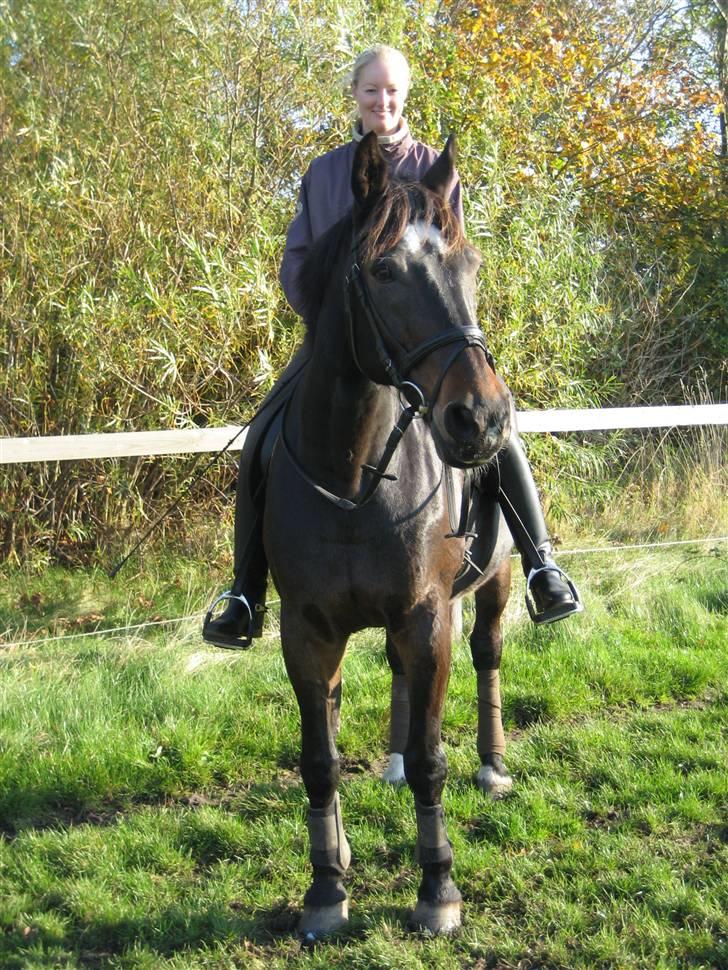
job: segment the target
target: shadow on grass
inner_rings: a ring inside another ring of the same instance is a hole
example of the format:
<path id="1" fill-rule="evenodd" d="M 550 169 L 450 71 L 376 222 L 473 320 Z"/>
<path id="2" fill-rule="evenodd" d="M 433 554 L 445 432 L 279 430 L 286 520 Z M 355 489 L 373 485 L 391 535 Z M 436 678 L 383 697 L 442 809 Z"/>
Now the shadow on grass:
<path id="1" fill-rule="evenodd" d="M 105 966 L 131 948 L 145 948 L 152 957 L 169 958 L 180 952 L 207 948 L 214 944 L 227 943 L 234 946 L 246 941 L 262 949 L 279 938 L 294 935 L 300 913 L 287 904 L 276 904 L 272 909 L 246 914 L 234 903 L 227 906 L 216 904 L 201 907 L 176 905 L 136 918 L 128 917 L 73 922 L 64 932 L 39 926 L 22 927 L 5 934 L 0 943 L 0 963 L 5 970 L 20 970 L 27 966 L 31 953 L 74 961 L 73 966 Z M 67 965 L 58 961 L 47 965 Z"/>
<path id="2" fill-rule="evenodd" d="M 117 824 L 123 812 L 129 809 L 132 805 L 162 803 L 162 799 L 137 800 L 127 803 L 119 801 L 90 805 L 68 797 L 68 792 L 55 788 L 34 787 L 26 789 L 16 789 L 4 793 L 5 806 L 0 804 L 0 834 L 10 840 L 30 831 L 41 832 L 50 830 L 61 831 L 76 826 L 86 824 L 103 827 Z"/>
<path id="3" fill-rule="evenodd" d="M 556 713 L 553 699 L 543 694 L 521 692 L 514 696 L 506 697 L 503 704 L 503 714 L 506 724 L 514 723 L 517 728 L 522 729 L 554 720 Z"/>
<path id="4" fill-rule="evenodd" d="M 705 591 L 701 590 L 696 593 L 696 599 L 706 610 L 712 613 L 723 615 L 728 614 L 728 589 L 724 590 L 717 590 Z"/>
<path id="5" fill-rule="evenodd" d="M 0 801 L 0 835 L 11 840 L 26 832 L 61 831 L 83 825 L 106 827 L 116 825 L 136 809 L 151 808 L 177 809 L 191 813 L 204 807 L 219 808 L 242 819 L 258 819 L 262 811 L 297 811 L 305 801 L 305 792 L 300 782 L 286 778 L 279 781 L 265 782 L 243 782 L 233 787 L 219 788 L 206 793 L 192 792 L 178 793 L 158 792 L 110 800 L 97 800 L 73 798 L 67 790 L 57 788 L 29 787 L 4 793 L 4 805 Z"/>
<path id="6" fill-rule="evenodd" d="M 132 948 L 145 950 L 150 958 L 169 958 L 186 951 L 190 956 L 198 950 L 204 951 L 217 944 L 244 948 L 246 955 L 265 957 L 267 949 L 275 945 L 280 957 L 280 941 L 289 939 L 292 958 L 303 948 L 296 931 L 302 910 L 290 902 L 281 900 L 268 908 L 246 912 L 242 904 L 233 901 L 226 905 L 215 904 L 202 906 L 176 904 L 138 917 L 105 918 L 71 921 L 63 931 L 35 925 L 17 927 L 0 937 L 0 964 L 4 970 L 24 970 L 31 959 L 43 954 L 49 966 L 66 965 L 97 967 L 117 965 L 117 960 Z M 412 907 L 374 905 L 358 911 L 345 929 L 315 944 L 315 948 L 356 940 L 364 940 L 383 924 L 399 926 L 415 939 L 423 935 L 411 930 L 409 922 L 415 902 L 413 897 Z"/>

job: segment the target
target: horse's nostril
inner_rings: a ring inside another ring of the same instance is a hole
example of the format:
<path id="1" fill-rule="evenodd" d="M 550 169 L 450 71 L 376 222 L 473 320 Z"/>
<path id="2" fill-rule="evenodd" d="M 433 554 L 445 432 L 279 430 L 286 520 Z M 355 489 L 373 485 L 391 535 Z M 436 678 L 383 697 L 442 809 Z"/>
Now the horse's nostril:
<path id="1" fill-rule="evenodd" d="M 444 416 L 444 424 L 449 435 L 454 439 L 462 442 L 471 441 L 479 436 L 482 430 L 471 409 L 462 404 L 452 403 L 447 406 Z"/>

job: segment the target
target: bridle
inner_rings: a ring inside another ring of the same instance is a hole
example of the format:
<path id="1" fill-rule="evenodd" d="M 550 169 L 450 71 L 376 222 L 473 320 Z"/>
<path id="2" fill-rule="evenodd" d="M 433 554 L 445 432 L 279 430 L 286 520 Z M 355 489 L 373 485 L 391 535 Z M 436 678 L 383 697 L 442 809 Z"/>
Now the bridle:
<path id="1" fill-rule="evenodd" d="M 406 407 L 402 403 L 402 413 L 389 435 L 383 454 L 376 466 L 365 464 L 361 468 L 370 474 L 370 480 L 358 500 L 350 500 L 336 495 L 317 483 L 303 468 L 293 453 L 285 434 L 285 412 L 280 437 L 283 448 L 300 475 L 324 498 L 343 510 L 350 511 L 362 508 L 373 496 L 382 480 L 397 481 L 396 476 L 388 474 L 386 470 L 407 429 L 416 417 L 429 420 L 448 371 L 462 351 L 471 346 L 481 347 L 489 366 L 494 370 L 494 362 L 480 328 L 474 325 L 460 327 L 452 326 L 435 336 L 425 340 L 409 351 L 401 346 L 391 332 L 372 298 L 360 265 L 360 239 L 355 237 L 352 247 L 352 260 L 351 267 L 345 277 L 345 298 L 350 348 L 355 365 L 363 376 L 372 379 L 363 367 L 357 354 L 354 302 L 358 304 L 369 327 L 379 362 L 388 380 L 409 402 Z M 455 345 L 441 370 L 429 401 L 418 384 L 407 378 L 415 366 L 441 347 Z"/>
<path id="2" fill-rule="evenodd" d="M 445 376 L 459 354 L 470 345 L 482 348 L 490 368 L 494 368 L 494 361 L 487 347 L 484 335 L 478 326 L 472 325 L 461 327 L 452 326 L 435 336 L 423 341 L 410 352 L 400 346 L 373 301 L 360 265 L 359 239 L 352 244 L 352 265 L 345 278 L 345 300 L 348 320 L 350 349 L 356 366 L 363 375 L 369 377 L 360 362 L 356 347 L 355 316 L 352 306 L 352 295 L 356 298 L 370 329 L 379 361 L 391 385 L 403 392 L 408 399 L 412 390 L 420 400 L 416 408 L 418 416 L 429 417 L 436 402 Z M 452 344 L 457 344 L 441 371 L 428 403 L 420 386 L 406 378 L 413 368 L 437 349 Z"/>

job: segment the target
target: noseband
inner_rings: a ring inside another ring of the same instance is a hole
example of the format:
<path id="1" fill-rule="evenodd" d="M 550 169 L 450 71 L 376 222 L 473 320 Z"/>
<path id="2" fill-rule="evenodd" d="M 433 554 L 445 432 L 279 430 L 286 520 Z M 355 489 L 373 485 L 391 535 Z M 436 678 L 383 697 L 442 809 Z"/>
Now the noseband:
<path id="1" fill-rule="evenodd" d="M 487 347 L 484 335 L 479 327 L 472 325 L 461 327 L 451 326 L 444 331 L 422 342 L 413 349 L 408 351 L 399 345 L 373 301 L 359 263 L 359 245 L 356 239 L 352 246 L 353 260 L 351 268 L 345 278 L 345 298 L 349 329 L 350 348 L 356 367 L 364 376 L 369 377 L 360 362 L 357 352 L 352 295 L 356 298 L 369 327 L 379 361 L 390 383 L 404 394 L 419 416 L 429 417 L 437 399 L 445 376 L 459 354 L 468 347 L 477 346 L 483 350 L 488 365 L 494 370 L 494 361 Z M 443 366 L 428 403 L 420 386 L 407 378 L 413 368 L 436 350 L 452 344 L 457 345 Z M 389 347 L 396 348 L 397 362 L 394 353 Z M 419 401 L 412 400 L 413 391 Z"/>
<path id="2" fill-rule="evenodd" d="M 355 501 L 336 495 L 319 484 L 304 470 L 287 441 L 285 430 L 285 412 L 281 430 L 280 439 L 287 456 L 302 478 L 324 498 L 340 509 L 347 511 L 360 509 L 369 502 L 383 479 L 397 481 L 396 475 L 387 474 L 386 470 L 409 425 L 416 417 L 429 418 L 439 395 L 444 378 L 460 353 L 468 347 L 477 346 L 483 350 L 488 365 L 494 370 L 494 360 L 487 347 L 484 336 L 479 327 L 472 325 L 461 327 L 452 326 L 408 351 L 400 345 L 389 329 L 371 297 L 359 263 L 359 245 L 356 239 L 352 246 L 353 260 L 351 268 L 345 278 L 345 301 L 348 320 L 350 346 L 355 365 L 362 375 L 372 380 L 362 366 L 356 351 L 356 339 L 352 296 L 358 302 L 370 329 L 378 359 L 390 383 L 408 399 L 409 407 L 402 406 L 402 413 L 389 435 L 383 454 L 376 466 L 365 464 L 361 468 L 370 474 L 370 479 L 362 495 Z M 420 386 L 407 378 L 413 368 L 436 350 L 447 345 L 456 345 L 440 372 L 429 402 Z M 396 347 L 396 361 L 394 351 L 389 350 L 389 346 Z"/>

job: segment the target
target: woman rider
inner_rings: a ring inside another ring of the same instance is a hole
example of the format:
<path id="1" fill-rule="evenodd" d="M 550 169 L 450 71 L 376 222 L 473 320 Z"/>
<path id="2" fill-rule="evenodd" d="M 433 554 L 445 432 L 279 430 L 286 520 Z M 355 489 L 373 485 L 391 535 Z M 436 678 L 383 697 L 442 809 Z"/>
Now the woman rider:
<path id="1" fill-rule="evenodd" d="M 363 52 L 354 64 L 351 87 L 359 116 L 350 142 L 313 160 L 303 178 L 296 212 L 288 231 L 280 275 L 283 290 L 291 307 L 301 314 L 303 308 L 297 277 L 310 245 L 348 212 L 353 201 L 350 183 L 353 157 L 358 142 L 370 131 L 375 132 L 392 176 L 418 182 L 439 155 L 435 150 L 414 140 L 402 115 L 411 76 L 406 59 L 398 50 L 380 45 Z M 309 356 L 305 342 L 259 409 L 249 427 L 240 460 L 236 501 L 234 576 L 233 588 L 215 601 L 227 600 L 227 608 L 214 620 L 210 609 L 203 627 L 203 639 L 216 645 L 241 649 L 250 646 L 251 638 L 261 636 L 267 577 L 267 563 L 262 541 L 263 497 L 267 462 L 277 431 L 277 420 Z M 577 592 L 552 559 L 552 550 L 530 467 L 517 436 L 513 434 L 507 447 L 499 453 L 500 489 L 498 500 L 522 558 L 531 616 L 537 624 L 559 620 L 582 609 Z M 457 177 L 451 189 L 450 205 L 463 224 L 460 184 Z"/>

